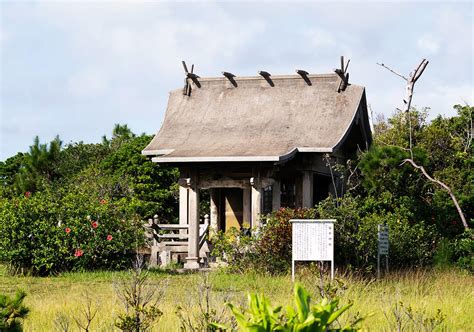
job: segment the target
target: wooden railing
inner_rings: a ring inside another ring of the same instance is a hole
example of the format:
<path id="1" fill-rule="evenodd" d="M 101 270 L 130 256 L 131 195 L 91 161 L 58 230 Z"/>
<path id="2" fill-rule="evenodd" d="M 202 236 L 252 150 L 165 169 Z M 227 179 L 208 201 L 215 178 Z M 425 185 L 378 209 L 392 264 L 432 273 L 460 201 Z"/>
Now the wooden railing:
<path id="1" fill-rule="evenodd" d="M 187 254 L 189 242 L 189 225 L 169 224 L 158 224 L 158 216 L 155 215 L 153 219 L 149 219 L 147 227 L 147 236 L 152 243 L 151 246 L 151 253 L 152 257 L 150 260 L 150 265 L 157 264 L 157 259 L 153 257 L 160 254 L 165 251 L 169 251 L 169 255 L 178 254 Z M 207 253 L 201 253 L 203 247 L 206 243 L 209 227 L 209 218 L 207 214 L 204 219 L 204 223 L 199 225 L 199 240 L 198 238 L 200 256 L 205 257 Z M 163 259 L 160 260 L 164 263 Z"/>

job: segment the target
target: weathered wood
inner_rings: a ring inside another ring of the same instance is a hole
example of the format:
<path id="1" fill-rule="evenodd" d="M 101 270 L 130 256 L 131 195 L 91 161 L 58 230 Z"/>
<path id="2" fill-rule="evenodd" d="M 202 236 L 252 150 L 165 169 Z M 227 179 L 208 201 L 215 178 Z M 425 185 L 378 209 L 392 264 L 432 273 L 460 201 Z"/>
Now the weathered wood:
<path id="1" fill-rule="evenodd" d="M 259 71 L 258 74 L 262 76 L 269 84 L 272 87 L 274 87 L 274 84 L 271 78 L 271 74 L 265 71 Z"/>
<path id="2" fill-rule="evenodd" d="M 188 229 L 189 227 L 189 225 L 185 225 L 169 224 L 159 224 L 157 225 L 160 229 L 169 230 L 173 230 Z"/>
<path id="3" fill-rule="evenodd" d="M 187 234 L 159 234 L 156 236 L 160 239 L 188 239 L 189 237 L 189 235 Z"/>
<path id="4" fill-rule="evenodd" d="M 310 80 L 308 76 L 310 74 L 306 71 L 302 70 L 296 70 L 297 74 L 299 74 L 308 85 L 311 86 L 312 84 L 312 82 Z"/>
<path id="5" fill-rule="evenodd" d="M 199 183 L 199 188 L 203 189 L 218 188 L 248 188 L 249 186 L 248 180 L 242 179 L 237 179 L 223 178 L 214 180 L 209 177 L 203 179 L 201 179 Z"/>
<path id="6" fill-rule="evenodd" d="M 431 177 L 427 172 L 423 166 L 420 166 L 415 163 L 412 159 L 406 159 L 402 162 L 401 166 L 402 165 L 408 162 L 409 163 L 415 168 L 421 170 L 424 176 L 430 181 L 437 184 L 438 185 L 446 191 L 447 191 L 451 198 L 456 208 L 465 229 L 469 229 L 466 219 L 458 202 L 450 187 L 441 181 Z"/>

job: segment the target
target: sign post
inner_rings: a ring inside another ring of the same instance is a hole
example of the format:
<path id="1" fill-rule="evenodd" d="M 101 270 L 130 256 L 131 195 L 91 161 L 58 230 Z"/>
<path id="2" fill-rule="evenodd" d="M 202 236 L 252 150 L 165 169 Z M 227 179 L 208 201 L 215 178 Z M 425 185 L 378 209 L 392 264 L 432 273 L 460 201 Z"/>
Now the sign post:
<path id="1" fill-rule="evenodd" d="M 380 256 L 385 255 L 386 261 L 385 266 L 386 264 L 386 271 L 388 274 L 388 265 L 389 243 L 389 230 L 387 225 L 378 225 L 378 243 L 377 264 L 377 277 L 379 280 L 380 276 Z"/>
<path id="2" fill-rule="evenodd" d="M 292 279 L 294 282 L 295 270 L 295 261 L 331 261 L 331 279 L 334 279 L 334 223 L 337 220 L 331 219 L 326 219 L 322 220 L 316 219 L 293 219 L 289 221 L 292 225 Z"/>

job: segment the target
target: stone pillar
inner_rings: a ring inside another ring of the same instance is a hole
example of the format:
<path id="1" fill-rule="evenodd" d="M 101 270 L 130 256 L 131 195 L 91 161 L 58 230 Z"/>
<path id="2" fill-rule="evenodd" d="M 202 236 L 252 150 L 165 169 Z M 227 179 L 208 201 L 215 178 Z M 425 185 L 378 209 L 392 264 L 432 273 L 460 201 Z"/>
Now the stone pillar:
<path id="1" fill-rule="evenodd" d="M 251 216 L 252 214 L 251 223 L 251 228 L 258 227 L 260 223 L 261 205 L 261 190 L 259 185 L 255 180 L 254 178 L 251 178 L 250 183 L 251 181 Z"/>
<path id="2" fill-rule="evenodd" d="M 305 208 L 312 208 L 313 206 L 313 173 L 308 171 L 304 171 L 302 178 L 302 207 Z"/>
<path id="3" fill-rule="evenodd" d="M 188 223 L 188 189 L 185 184 L 186 180 L 182 179 L 179 184 L 179 224 L 182 225 L 187 225 Z"/>
<path id="4" fill-rule="evenodd" d="M 280 181 L 275 181 L 272 186 L 272 210 L 275 211 L 281 208 L 281 186 Z"/>
<path id="5" fill-rule="evenodd" d="M 251 201 L 251 188 L 249 187 L 247 188 L 243 188 L 243 224 L 247 223 L 248 225 L 252 226 L 252 221 L 251 223 L 252 218 Z"/>
<path id="6" fill-rule="evenodd" d="M 210 190 L 209 188 L 210 196 L 210 228 L 215 232 L 219 230 L 218 209 L 218 194 L 217 189 L 213 188 L 211 188 Z"/>
<path id="7" fill-rule="evenodd" d="M 196 176 L 190 179 L 192 180 L 188 188 L 188 215 L 189 227 L 188 232 L 189 236 L 188 241 L 188 255 L 186 259 L 186 263 L 184 265 L 184 269 L 197 269 L 200 267 L 199 262 L 199 229 L 200 225 L 199 210 L 199 191 L 196 182 Z"/>

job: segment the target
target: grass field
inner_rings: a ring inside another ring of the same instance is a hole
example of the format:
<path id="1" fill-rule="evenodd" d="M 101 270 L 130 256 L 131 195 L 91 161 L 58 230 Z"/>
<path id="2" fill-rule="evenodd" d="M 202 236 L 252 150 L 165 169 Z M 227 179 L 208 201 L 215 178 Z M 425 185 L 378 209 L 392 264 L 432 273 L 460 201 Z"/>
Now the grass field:
<path id="1" fill-rule="evenodd" d="M 406 305 L 411 305 L 416 315 L 422 318 L 432 317 L 439 308 L 447 317 L 439 330 L 458 331 L 474 331 L 474 276 L 455 270 L 418 270 L 416 271 L 394 273 L 380 281 L 351 276 L 346 276 L 341 278 L 346 285 L 339 290 L 341 303 L 354 302 L 347 319 L 359 312 L 363 315 L 374 314 L 364 321 L 363 327 L 371 331 L 392 331 L 396 326 L 388 321 L 393 319 L 393 309 L 400 300 Z M 27 291 L 28 295 L 25 301 L 32 311 L 24 323 L 24 330 L 29 331 L 55 331 L 55 320 L 60 312 L 70 317 L 79 315 L 85 292 L 89 292 L 90 296 L 99 302 L 99 313 L 91 327 L 92 331 L 114 331 L 113 322 L 123 310 L 113 288 L 113 281 L 127 276 L 127 272 L 102 272 L 70 273 L 48 278 L 8 276 L 4 267 L 0 266 L 0 293 L 11 293 L 18 287 Z M 275 277 L 268 277 L 255 274 L 236 275 L 215 271 L 208 274 L 209 281 L 212 286 L 212 299 L 216 308 L 223 308 L 224 298 L 231 296 L 234 302 L 245 303 L 246 292 L 253 291 L 264 292 L 273 305 L 291 303 L 292 284 L 289 276 Z M 180 322 L 175 313 L 177 305 L 184 306 L 189 314 L 198 312 L 198 299 L 197 290 L 203 282 L 202 274 L 173 274 L 165 272 L 150 272 L 150 282 L 157 284 L 166 279 L 167 285 L 158 305 L 164 314 L 153 331 L 179 331 Z M 300 275 L 301 282 L 317 297 L 319 281 L 318 275 L 307 271 Z M 78 330 L 73 322 L 71 331 Z"/>

